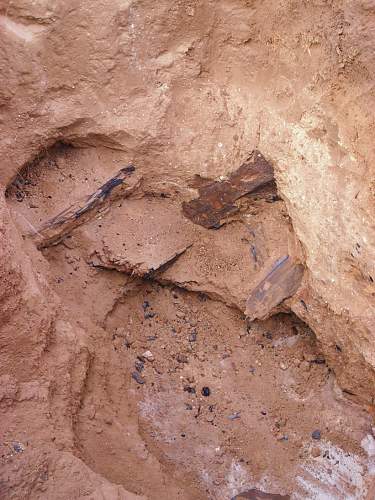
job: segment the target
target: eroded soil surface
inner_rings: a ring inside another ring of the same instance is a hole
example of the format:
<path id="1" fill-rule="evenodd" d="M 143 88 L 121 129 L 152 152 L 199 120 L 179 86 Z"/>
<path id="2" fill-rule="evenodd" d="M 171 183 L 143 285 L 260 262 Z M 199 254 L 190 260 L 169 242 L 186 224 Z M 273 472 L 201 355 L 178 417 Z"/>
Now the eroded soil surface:
<path id="1" fill-rule="evenodd" d="M 72 420 L 72 445 L 68 449 L 94 472 L 136 494 L 151 499 L 229 499 L 252 488 L 297 499 L 363 499 L 368 493 L 367 477 L 371 464 L 371 417 L 343 396 L 311 330 L 285 308 L 267 320 L 249 322 L 244 315 L 247 296 L 268 264 L 288 251 L 290 224 L 282 201 L 268 195 L 240 199 L 238 213 L 219 229 L 207 229 L 190 222 L 182 213 L 182 202 L 186 195 L 179 186 L 170 186 L 145 174 L 142 189 L 128 199 L 118 201 L 58 244 L 37 252 L 31 234 L 37 235 L 38 226 L 83 195 L 89 194 L 124 165 L 115 152 L 103 149 L 76 149 L 59 145 L 28 170 L 8 192 L 8 202 L 37 272 L 43 275 L 56 296 L 58 306 L 56 327 L 44 356 L 62 361 L 73 331 L 78 332 L 80 361 L 75 372 L 65 374 L 69 383 L 77 381 L 77 401 Z M 33 460 L 39 445 L 30 427 L 15 436 L 11 425 L 3 440 L 1 458 L 9 477 L 3 486 L 10 499 L 18 484 L 14 470 Z M 57 498 L 53 486 L 56 476 L 37 482 L 32 498 Z M 57 405 L 48 417 L 55 430 L 58 449 L 65 452 L 67 445 L 59 437 L 62 416 Z M 20 454 L 8 445 L 16 440 L 22 448 Z M 37 418 L 29 406 L 29 420 Z"/>

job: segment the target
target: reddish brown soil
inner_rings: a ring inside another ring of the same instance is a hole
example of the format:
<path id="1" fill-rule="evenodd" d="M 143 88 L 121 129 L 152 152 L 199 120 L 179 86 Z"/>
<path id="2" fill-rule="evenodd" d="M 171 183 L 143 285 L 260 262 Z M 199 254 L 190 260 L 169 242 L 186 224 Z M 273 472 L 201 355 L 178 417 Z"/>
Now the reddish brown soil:
<path id="1" fill-rule="evenodd" d="M 142 278 L 93 262 L 95 255 L 109 245 L 114 256 L 124 248 L 133 259 L 138 246 L 140 255 L 154 245 L 167 253 L 176 241 L 176 225 L 180 224 L 182 193 L 146 176 L 142 193 L 111 208 L 107 213 L 81 227 L 59 245 L 38 252 L 28 233 L 84 194 L 88 194 L 123 165 L 124 157 L 110 150 L 58 147 L 24 173 L 23 184 L 8 190 L 8 205 L 21 233 L 35 273 L 48 284 L 55 313 L 54 326 L 42 351 L 39 380 L 2 380 L 1 406 L 3 426 L 1 445 L 3 498 L 134 498 L 124 490 L 149 499 L 229 499 L 252 488 L 287 495 L 294 499 L 362 499 L 368 494 L 367 478 L 374 446 L 369 415 L 342 395 L 311 330 L 291 313 L 280 313 L 267 320 L 248 323 L 243 315 L 246 281 L 241 273 L 247 258 L 253 274 L 258 272 L 256 264 L 241 251 L 241 237 L 237 237 L 252 221 L 263 242 L 259 254 L 266 261 L 288 241 L 288 222 L 283 202 L 244 204 L 238 218 L 215 232 L 189 225 L 179 236 L 192 246 L 162 273 Z M 170 230 L 165 228 L 165 213 L 173 213 Z M 227 255 L 232 255 L 232 264 L 222 267 Z M 109 237 L 115 232 L 117 251 Z"/>

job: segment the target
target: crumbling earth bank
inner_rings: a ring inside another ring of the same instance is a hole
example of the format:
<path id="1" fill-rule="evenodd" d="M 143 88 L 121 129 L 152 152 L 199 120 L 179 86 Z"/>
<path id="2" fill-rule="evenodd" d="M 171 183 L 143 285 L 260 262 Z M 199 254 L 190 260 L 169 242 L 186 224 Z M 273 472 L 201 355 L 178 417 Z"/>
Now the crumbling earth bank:
<path id="1" fill-rule="evenodd" d="M 361 498 L 372 494 L 364 479 L 369 467 L 360 443 L 370 426 L 367 417 L 333 392 L 331 369 L 345 393 L 372 409 L 374 393 L 374 181 L 372 132 L 373 2 L 299 2 L 287 1 L 143 2 L 129 1 L 71 2 L 5 0 L 1 5 L 1 180 L 3 191 L 16 178 L 1 206 L 1 381 L 3 490 L 8 498 L 134 498 L 125 489 L 150 498 L 227 498 L 253 488 L 310 499 L 315 494 Z M 256 148 L 274 167 L 279 199 L 271 191 L 236 201 L 238 210 L 219 230 L 205 229 L 183 217 L 181 207 L 199 195 L 194 176 L 211 181 L 228 179 Z M 40 251 L 28 234 L 77 200 L 90 194 L 128 163 L 135 164 L 142 181 L 141 191 L 78 229 L 64 244 Z M 244 319 L 226 306 L 244 313 L 253 278 L 290 248 L 306 268 L 301 288 L 282 308 L 293 312 L 314 330 L 319 345 L 314 347 L 303 323 L 282 317 L 255 324 L 251 340 L 243 334 Z M 349 454 L 334 477 L 341 489 L 323 490 L 316 476 L 326 478 L 327 455 Z M 148 250 L 149 263 L 162 256 L 174 263 L 155 276 L 143 271 L 136 249 Z M 323 423 L 329 444 L 314 449 L 307 437 Z M 264 386 L 258 380 L 249 395 L 249 369 L 272 377 Z M 155 358 L 154 365 L 143 358 L 144 369 L 132 378 L 135 360 L 149 350 Z M 253 428 L 255 446 L 239 442 Z M 156 249 L 149 237 L 156 225 L 164 230 L 155 234 Z M 212 388 L 212 396 L 201 395 L 202 383 Z M 303 426 L 292 414 L 301 412 L 306 411 Z M 191 439 L 192 450 L 181 442 L 183 433 Z M 308 406 L 305 392 L 310 383 L 313 396 Z M 143 303 L 156 303 L 154 311 L 144 311 Z M 282 452 L 287 469 L 277 468 Z M 347 431 L 338 415 L 348 415 Z M 264 436 L 273 437 L 261 453 Z M 123 234 L 127 234 L 129 245 L 123 250 Z M 325 416 L 316 400 L 325 401 Z M 234 396 L 227 396 L 242 380 Z M 202 335 L 202 346 L 192 340 Z M 312 422 L 306 416 L 314 406 Z M 339 428 L 342 435 L 328 434 Z"/>

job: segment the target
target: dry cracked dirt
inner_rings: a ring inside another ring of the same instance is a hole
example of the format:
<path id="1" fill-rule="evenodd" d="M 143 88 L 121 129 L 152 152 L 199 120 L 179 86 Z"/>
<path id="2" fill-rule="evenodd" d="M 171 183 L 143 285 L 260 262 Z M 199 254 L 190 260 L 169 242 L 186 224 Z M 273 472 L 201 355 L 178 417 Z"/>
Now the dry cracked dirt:
<path id="1" fill-rule="evenodd" d="M 0 498 L 23 500 L 268 500 L 373 500 L 375 496 L 375 269 L 373 104 L 375 4 L 371 1 L 219 0 L 215 1 L 79 0 L 0 0 L 0 62 L 3 78 L 0 87 Z"/>

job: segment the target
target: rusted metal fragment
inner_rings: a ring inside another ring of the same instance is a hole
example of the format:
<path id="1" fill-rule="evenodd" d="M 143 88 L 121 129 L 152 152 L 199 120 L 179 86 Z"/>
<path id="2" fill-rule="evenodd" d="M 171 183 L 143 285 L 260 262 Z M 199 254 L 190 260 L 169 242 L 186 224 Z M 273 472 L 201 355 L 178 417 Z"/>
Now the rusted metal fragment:
<path id="1" fill-rule="evenodd" d="M 285 299 L 292 296 L 297 290 L 302 280 L 304 268 L 301 264 L 297 263 L 288 255 L 280 258 L 274 263 L 264 279 L 263 279 L 255 286 L 247 300 L 246 309 L 246 315 L 252 320 L 266 318 L 274 308 L 278 305 Z"/>
<path id="2" fill-rule="evenodd" d="M 183 212 L 185 216 L 195 223 L 207 228 L 218 228 L 222 223 L 221 221 L 227 216 L 235 213 L 238 209 L 235 203 L 238 199 L 263 187 L 268 184 L 273 182 L 274 178 L 274 172 L 272 167 L 258 150 L 254 150 L 246 162 L 242 165 L 225 180 L 221 181 L 211 181 L 209 182 L 205 179 L 196 179 L 195 183 L 199 192 L 199 197 L 188 202 L 183 202 Z"/>
<path id="3" fill-rule="evenodd" d="M 290 495 L 284 495 L 278 494 L 266 493 L 258 489 L 253 488 L 253 489 L 248 490 L 239 494 L 232 498 L 232 500 L 246 500 L 244 499 L 251 500 L 288 500 L 290 499 Z"/>
<path id="4" fill-rule="evenodd" d="M 54 217 L 48 220 L 41 225 L 33 236 L 38 240 L 37 245 L 39 249 L 57 244 L 74 229 L 93 218 L 99 210 L 102 210 L 115 200 L 128 196 L 140 185 L 141 177 L 134 174 L 136 168 L 132 166 L 127 166 L 119 171 L 116 175 L 103 184 L 99 189 L 92 194 L 76 202 Z"/>

